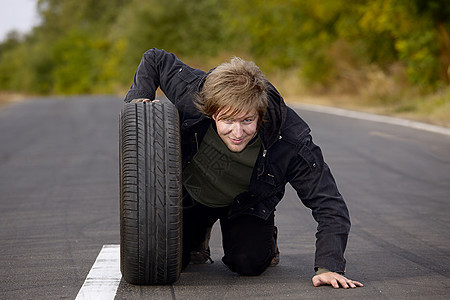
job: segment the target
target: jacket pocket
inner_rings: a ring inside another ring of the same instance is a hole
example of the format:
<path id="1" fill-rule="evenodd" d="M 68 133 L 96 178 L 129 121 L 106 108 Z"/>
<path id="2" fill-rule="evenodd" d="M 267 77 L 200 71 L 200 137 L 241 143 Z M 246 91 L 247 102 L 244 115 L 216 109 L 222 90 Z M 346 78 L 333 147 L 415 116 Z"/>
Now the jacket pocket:
<path id="1" fill-rule="evenodd" d="M 301 158 L 307 163 L 311 172 L 313 172 L 317 170 L 318 166 L 318 164 L 314 155 L 311 150 L 307 145 L 303 145 L 303 146 L 299 151 L 298 153 Z"/>
<path id="2" fill-rule="evenodd" d="M 188 68 L 184 67 L 180 67 L 180 68 L 178 72 L 177 76 L 185 82 L 189 84 L 190 83 L 194 81 L 197 77 L 196 75 L 191 72 Z"/>
<path id="3" fill-rule="evenodd" d="M 276 176 L 273 171 L 270 164 L 269 163 L 265 163 L 265 165 L 260 165 L 258 168 L 258 175 L 257 179 L 263 182 L 272 186 L 277 186 L 280 182 L 280 178 L 277 178 L 280 176 Z"/>

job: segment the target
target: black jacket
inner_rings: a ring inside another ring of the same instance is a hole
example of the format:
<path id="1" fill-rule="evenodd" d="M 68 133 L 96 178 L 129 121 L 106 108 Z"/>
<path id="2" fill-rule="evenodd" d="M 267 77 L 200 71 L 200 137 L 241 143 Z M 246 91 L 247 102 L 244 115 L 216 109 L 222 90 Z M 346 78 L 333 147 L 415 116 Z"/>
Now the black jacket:
<path id="1" fill-rule="evenodd" d="M 284 195 L 286 183 L 290 183 L 305 206 L 311 209 L 313 216 L 318 223 L 315 266 L 342 273 L 345 271 L 344 253 L 350 228 L 350 220 L 346 205 L 338 190 L 334 179 L 327 165 L 324 161 L 320 148 L 313 143 L 308 125 L 290 108 L 286 106 L 283 99 L 275 88 L 269 83 L 268 93 L 269 105 L 259 132 L 263 146 L 257 159 L 248 191 L 237 196 L 230 208 L 229 217 L 233 218 L 242 213 L 254 215 L 266 219 L 273 211 Z M 131 87 L 125 98 L 126 103 L 137 98 L 154 99 L 156 90 L 159 86 L 165 94 L 177 107 L 180 117 L 183 168 L 194 157 L 209 125 L 212 121 L 197 110 L 193 104 L 194 95 L 200 90 L 207 75 L 204 71 L 187 66 L 174 55 L 163 50 L 151 49 L 145 53 L 137 70 Z"/>

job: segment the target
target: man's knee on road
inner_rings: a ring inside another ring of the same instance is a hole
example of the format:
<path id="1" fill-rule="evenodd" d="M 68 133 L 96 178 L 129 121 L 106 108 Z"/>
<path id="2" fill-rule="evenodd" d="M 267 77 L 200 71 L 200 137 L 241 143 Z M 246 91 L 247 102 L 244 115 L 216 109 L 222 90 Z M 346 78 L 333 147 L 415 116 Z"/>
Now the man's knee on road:
<path id="1" fill-rule="evenodd" d="M 270 255 L 263 258 L 257 256 L 253 256 L 243 253 L 237 254 L 232 257 L 225 257 L 221 260 L 233 271 L 243 276 L 257 276 L 263 273 L 268 267 L 270 263 Z"/>

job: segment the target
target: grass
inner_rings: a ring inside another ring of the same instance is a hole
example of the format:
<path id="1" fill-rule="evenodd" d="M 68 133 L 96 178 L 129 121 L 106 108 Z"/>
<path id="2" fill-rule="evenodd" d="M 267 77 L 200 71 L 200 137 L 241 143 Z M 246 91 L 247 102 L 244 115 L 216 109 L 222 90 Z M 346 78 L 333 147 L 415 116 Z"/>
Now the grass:
<path id="1" fill-rule="evenodd" d="M 21 93 L 9 92 L 1 92 L 0 90 L 0 109 L 5 106 L 15 102 L 22 101 L 29 97 L 29 96 L 26 95 Z"/>
<path id="2" fill-rule="evenodd" d="M 337 90 L 332 87 L 327 90 L 324 89 L 314 92 L 314 87 L 305 88 L 306 84 L 292 74 L 279 74 L 270 79 L 280 91 L 287 103 L 304 103 L 336 107 L 365 112 L 402 118 L 446 127 L 450 127 L 450 86 L 443 88 L 439 91 L 432 94 L 422 95 L 416 90 L 404 84 L 396 84 L 395 80 L 387 76 L 380 76 L 375 80 L 354 82 L 354 89 L 348 88 L 348 82 L 346 89 Z M 339 82 L 333 85 L 338 86 Z"/>
<path id="3" fill-rule="evenodd" d="M 414 98 L 409 101 L 404 101 L 399 103 L 398 106 L 394 106 L 393 110 L 393 114 L 403 118 L 414 119 L 433 124 L 450 127 L 450 89 L 448 89 L 435 94 L 422 97 L 418 97 Z"/>

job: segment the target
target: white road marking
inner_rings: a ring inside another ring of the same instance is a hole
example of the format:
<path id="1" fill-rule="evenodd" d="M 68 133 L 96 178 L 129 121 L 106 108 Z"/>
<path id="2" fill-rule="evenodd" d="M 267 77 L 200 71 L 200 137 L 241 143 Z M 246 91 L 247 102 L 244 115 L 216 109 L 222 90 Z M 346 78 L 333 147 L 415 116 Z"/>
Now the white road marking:
<path id="1" fill-rule="evenodd" d="M 120 245 L 104 245 L 101 250 L 76 298 L 76 300 L 88 299 L 103 300 L 107 300 L 114 299 L 122 276 L 120 270 Z"/>
<path id="2" fill-rule="evenodd" d="M 386 116 L 372 114 L 368 113 L 360 112 L 337 108 L 315 105 L 309 104 L 291 103 L 292 106 L 301 109 L 336 115 L 340 116 L 371 121 L 384 123 L 408 127 L 431 132 L 442 134 L 450 136 L 450 128 L 442 127 L 414 121 L 403 119 Z"/>

